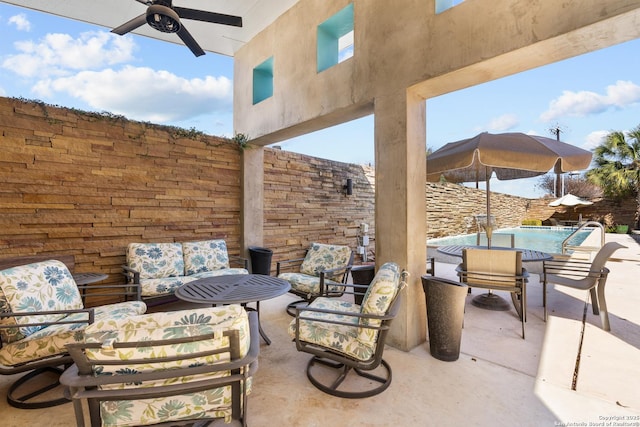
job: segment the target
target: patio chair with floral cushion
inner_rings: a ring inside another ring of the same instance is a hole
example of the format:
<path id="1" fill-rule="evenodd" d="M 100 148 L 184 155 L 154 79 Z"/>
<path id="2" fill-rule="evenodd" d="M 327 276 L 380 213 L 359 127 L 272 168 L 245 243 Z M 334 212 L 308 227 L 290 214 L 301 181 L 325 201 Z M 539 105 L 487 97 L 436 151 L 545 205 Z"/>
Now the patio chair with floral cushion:
<path id="1" fill-rule="evenodd" d="M 69 402 L 69 400 L 52 392 L 44 394 L 58 386 L 58 378 L 64 367 L 72 364 L 65 345 L 83 340 L 83 332 L 88 324 L 105 319 L 114 320 L 144 313 L 147 305 L 140 301 L 130 301 L 89 308 L 84 307 L 80 290 L 65 264 L 56 259 L 11 267 L 0 272 L 0 374 L 5 375 L 28 372 L 12 384 L 7 395 L 9 405 L 24 409 L 43 408 Z M 28 384 L 41 380 L 41 374 L 53 374 L 54 381 L 33 392 Z M 129 287 L 122 285 L 100 285 L 101 289 L 113 288 L 114 293 L 108 293 L 113 297 L 126 294 Z M 96 287 L 90 284 L 89 289 Z"/>
<path id="2" fill-rule="evenodd" d="M 85 329 L 85 342 L 67 345 L 75 364 L 62 375 L 61 382 L 68 387 L 73 402 L 78 426 L 82 426 L 84 418 L 83 402 L 86 401 L 92 426 L 112 427 L 150 425 L 185 425 L 222 418 L 227 423 L 238 419 L 246 426 L 246 399 L 251 389 L 251 378 L 257 368 L 259 342 L 257 312 L 248 313 L 238 304 L 227 306 L 145 314 L 115 321 L 96 322 Z"/>
<path id="3" fill-rule="evenodd" d="M 353 264 L 354 256 L 353 251 L 347 246 L 312 243 L 304 258 L 299 258 L 277 262 L 277 268 L 276 273 L 277 277 L 288 281 L 291 285 L 290 292 L 302 298 L 289 304 L 286 310 L 291 316 L 295 315 L 295 307 L 307 305 L 319 296 L 330 297 L 338 297 L 343 295 L 344 287 Z M 284 272 L 284 270 L 294 269 L 298 266 L 299 272 Z"/>
<path id="4" fill-rule="evenodd" d="M 296 316 L 289 325 L 289 333 L 296 344 L 297 350 L 314 355 L 307 364 L 307 376 L 313 385 L 324 392 L 335 396 L 349 398 L 360 398 L 372 396 L 382 392 L 390 385 L 392 376 L 391 366 L 382 358 L 386 338 L 392 321 L 395 317 L 401 305 L 402 290 L 405 285 L 406 271 L 401 273 L 397 264 L 390 262 L 381 266 L 367 290 L 363 299 L 362 306 L 342 299 L 319 297 L 306 307 L 297 307 Z M 371 381 L 375 386 L 364 390 L 345 381 L 350 371 Z M 343 383 L 345 387 L 338 389 Z M 363 285 L 348 285 L 356 287 Z"/>

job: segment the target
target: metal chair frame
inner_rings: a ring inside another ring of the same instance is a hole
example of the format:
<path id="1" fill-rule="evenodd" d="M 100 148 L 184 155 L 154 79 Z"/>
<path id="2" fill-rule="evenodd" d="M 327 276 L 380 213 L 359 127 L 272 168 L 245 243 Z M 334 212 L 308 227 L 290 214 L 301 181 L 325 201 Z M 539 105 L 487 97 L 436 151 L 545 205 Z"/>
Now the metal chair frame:
<path id="1" fill-rule="evenodd" d="M 456 271 L 461 281 L 471 287 L 493 290 L 500 290 L 510 292 L 512 301 L 517 314 L 521 322 L 522 334 L 522 338 L 525 339 L 526 305 L 526 285 L 529 275 L 525 268 L 521 267 L 521 274 L 506 274 L 470 271 L 464 270 L 464 263 L 457 266 Z M 463 249 L 463 260 L 466 260 L 467 254 L 467 249 Z M 518 250 L 516 255 L 521 261 L 521 252 Z M 520 260 L 519 265 L 522 265 Z"/>
<path id="2" fill-rule="evenodd" d="M 375 315 L 322 309 L 311 307 L 296 307 L 296 331 L 294 340 L 298 351 L 306 352 L 313 355 L 307 365 L 306 373 L 309 380 L 315 387 L 328 394 L 339 397 L 348 398 L 363 398 L 376 395 L 387 389 L 391 383 L 392 377 L 392 370 L 389 364 L 382 358 L 386 338 L 393 320 L 396 316 L 401 306 L 403 297 L 402 290 L 405 285 L 401 284 L 394 299 L 385 315 Z M 358 327 L 377 330 L 378 336 L 374 353 L 368 360 L 360 360 L 327 347 L 301 340 L 299 336 L 299 326 L 300 320 L 308 320 L 330 324 L 353 326 L 352 323 L 305 317 L 304 312 L 312 312 L 332 314 L 337 314 L 347 317 L 356 317 L 360 319 L 376 319 L 381 321 L 379 326 L 373 326 L 360 324 Z M 378 383 L 379 385 L 367 390 L 356 392 L 339 390 L 351 371 L 362 377 L 366 378 Z M 330 368 L 338 372 L 335 380 L 329 384 L 322 381 L 314 373 L 313 368 L 317 363 Z M 384 367 L 384 373 L 380 375 L 375 375 L 370 372 L 380 366 Z M 357 288 L 366 288 L 366 285 L 346 285 L 347 288 L 353 287 L 355 293 Z"/>
<path id="3" fill-rule="evenodd" d="M 88 359 L 85 353 L 86 348 L 101 348 L 101 343 L 77 343 L 66 345 L 75 364 L 63 373 L 60 380 L 63 385 L 67 386 L 73 403 L 78 427 L 84 427 L 83 401 L 87 402 L 91 427 L 101 426 L 100 403 L 106 401 L 129 400 L 174 396 L 207 390 L 232 385 L 232 418 L 240 421 L 246 426 L 247 391 L 246 382 L 257 371 L 260 340 L 257 313 L 249 311 L 250 339 L 250 347 L 245 357 L 240 357 L 239 335 L 237 330 L 228 330 L 223 333 L 229 337 L 229 346 L 196 353 L 185 353 L 170 357 L 156 357 L 152 362 L 148 359 L 111 360 L 113 361 Z M 192 358 L 225 353 L 229 353 L 231 361 L 210 364 L 124 375 L 94 375 L 95 365 L 126 366 L 141 363 L 159 363 L 192 359 Z M 144 388 L 107 389 L 103 390 L 98 387 L 104 385 L 153 381 L 210 373 L 218 371 L 229 371 L 231 375 L 214 378 L 208 378 L 186 383 L 178 382 L 167 385 Z M 144 348 L 194 342 L 211 339 L 213 334 L 163 340 L 122 342 L 113 344 L 114 348 Z M 155 426 L 191 425 L 195 421 L 213 420 L 216 418 L 198 418 L 189 420 L 169 421 Z"/>

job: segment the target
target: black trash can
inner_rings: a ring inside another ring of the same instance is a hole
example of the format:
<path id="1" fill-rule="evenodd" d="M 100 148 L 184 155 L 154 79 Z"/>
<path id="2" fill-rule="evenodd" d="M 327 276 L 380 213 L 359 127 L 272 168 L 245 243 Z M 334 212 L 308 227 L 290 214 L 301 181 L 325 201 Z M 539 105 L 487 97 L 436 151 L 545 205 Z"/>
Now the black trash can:
<path id="1" fill-rule="evenodd" d="M 434 358 L 444 361 L 454 361 L 459 359 L 465 300 L 468 288 L 466 284 L 432 276 L 421 276 L 426 298 L 428 329 L 430 352 Z"/>
<path id="2" fill-rule="evenodd" d="M 267 248 L 253 246 L 248 248 L 251 262 L 251 270 L 252 274 L 270 275 L 271 269 L 271 262 L 273 251 Z"/>
<path id="3" fill-rule="evenodd" d="M 352 280 L 354 284 L 363 285 L 369 285 L 373 280 L 375 276 L 375 264 L 365 264 L 363 265 L 359 265 L 353 266 L 351 270 Z M 354 300 L 356 304 L 361 305 L 364 297 L 364 293 L 366 293 L 366 289 L 362 288 L 354 289 L 354 296 Z"/>

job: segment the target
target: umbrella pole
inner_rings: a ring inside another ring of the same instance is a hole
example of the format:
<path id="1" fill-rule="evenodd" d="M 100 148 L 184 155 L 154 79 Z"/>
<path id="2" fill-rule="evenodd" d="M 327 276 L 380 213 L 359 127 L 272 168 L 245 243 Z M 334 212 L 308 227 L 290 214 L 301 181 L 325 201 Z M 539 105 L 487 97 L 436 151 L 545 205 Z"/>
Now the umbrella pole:
<path id="1" fill-rule="evenodd" d="M 490 179 L 492 172 L 491 167 L 486 167 L 486 212 L 487 216 L 485 230 L 487 237 L 488 248 L 491 248 L 491 242 L 493 227 L 491 220 L 490 197 Z"/>
<path id="2" fill-rule="evenodd" d="M 497 311 L 508 311 L 510 307 L 507 301 L 500 296 L 493 293 L 490 288 L 487 293 L 478 295 L 471 300 L 472 305 L 482 308 Z M 488 248 L 491 249 L 491 238 L 493 229 L 493 225 L 491 221 L 490 196 L 490 179 L 492 172 L 491 167 L 486 167 L 486 211 L 487 215 L 485 229 L 487 236 L 487 240 Z"/>

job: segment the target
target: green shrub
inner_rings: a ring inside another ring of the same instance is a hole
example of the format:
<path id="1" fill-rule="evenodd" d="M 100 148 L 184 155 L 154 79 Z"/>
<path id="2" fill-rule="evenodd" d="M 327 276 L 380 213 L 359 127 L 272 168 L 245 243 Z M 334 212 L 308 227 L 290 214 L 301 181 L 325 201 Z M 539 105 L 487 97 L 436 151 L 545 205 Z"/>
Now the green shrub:
<path id="1" fill-rule="evenodd" d="M 541 226 L 542 224 L 542 220 L 536 219 L 526 219 L 522 221 L 522 225 L 529 226 Z"/>

